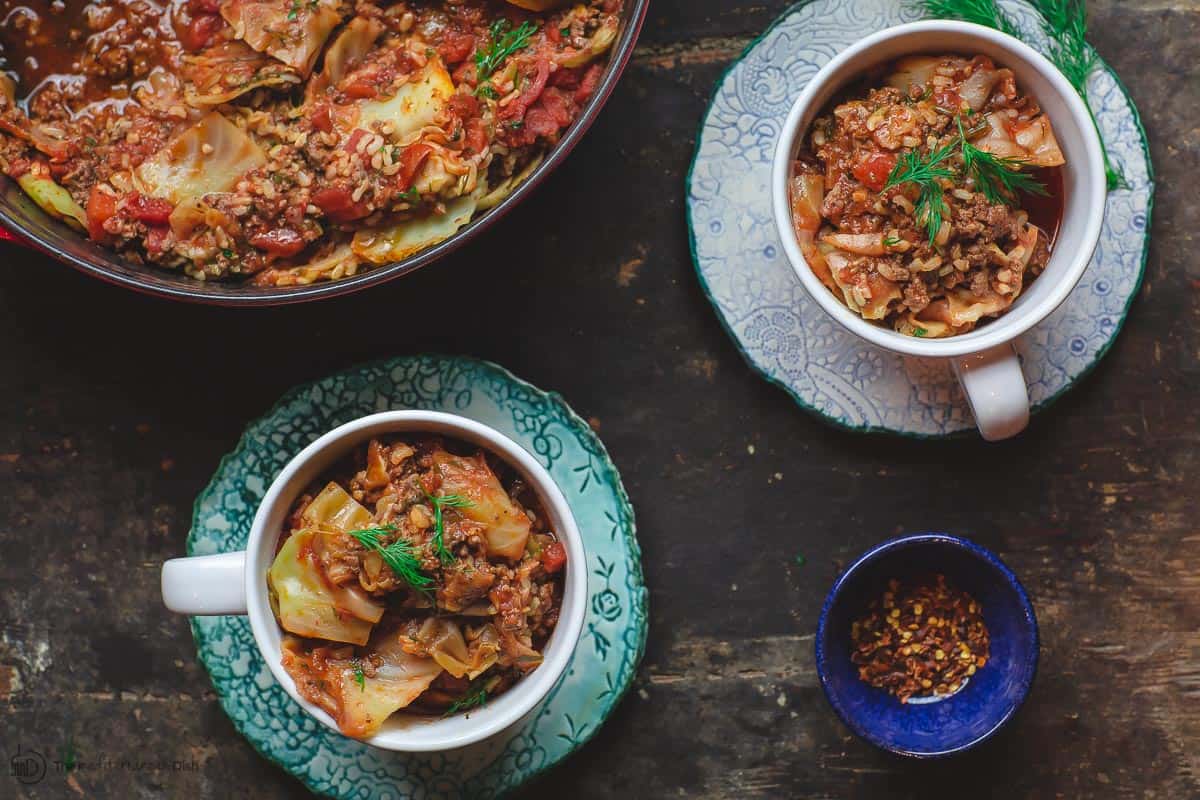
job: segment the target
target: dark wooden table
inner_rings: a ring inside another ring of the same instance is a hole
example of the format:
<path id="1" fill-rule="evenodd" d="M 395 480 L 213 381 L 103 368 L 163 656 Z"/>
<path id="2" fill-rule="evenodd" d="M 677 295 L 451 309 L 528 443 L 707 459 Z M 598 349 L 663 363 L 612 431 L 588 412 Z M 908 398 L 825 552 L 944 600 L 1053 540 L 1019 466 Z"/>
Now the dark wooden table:
<path id="1" fill-rule="evenodd" d="M 183 306 L 124 293 L 13 247 L 0 248 L 0 625 L 0 773 L 19 748 L 54 752 L 70 733 L 81 758 L 196 760 L 196 772 L 100 770 L 25 787 L 1 773 L 0 797 L 97 797 L 279 798 L 303 795 L 302 785 L 257 756 L 222 714 L 195 652 L 187 621 L 160 608 L 158 578 L 161 560 L 182 554 L 192 501 L 244 427 L 290 386 L 364 359 L 429 350 L 483 356 L 564 397 L 597 425 L 633 496 L 651 596 L 651 639 L 635 687 L 594 742 L 524 792 L 527 797 L 636 797 L 1189 798 L 1200 796 L 1200 265 L 1196 252 L 1200 158 L 1200 4 L 1195 0 L 1094 2 L 1092 39 L 1128 84 L 1149 129 L 1159 182 L 1147 279 L 1122 335 L 1100 368 L 1015 441 L 990 447 L 976 440 L 921 442 L 843 434 L 807 416 L 744 365 L 698 288 L 686 244 L 682 195 L 696 128 L 719 72 L 787 3 L 656 0 L 634 61 L 608 107 L 571 160 L 505 224 L 451 260 L 366 294 L 312 306 L 249 313 Z M 1044 640 L 1040 675 L 1027 707 L 1010 729 L 968 756 L 928 766 L 893 760 L 853 738 L 831 713 L 813 675 L 812 635 L 820 602 L 840 566 L 873 543 L 900 531 L 961 532 L 998 551 L 1020 573 L 1038 608 Z"/>

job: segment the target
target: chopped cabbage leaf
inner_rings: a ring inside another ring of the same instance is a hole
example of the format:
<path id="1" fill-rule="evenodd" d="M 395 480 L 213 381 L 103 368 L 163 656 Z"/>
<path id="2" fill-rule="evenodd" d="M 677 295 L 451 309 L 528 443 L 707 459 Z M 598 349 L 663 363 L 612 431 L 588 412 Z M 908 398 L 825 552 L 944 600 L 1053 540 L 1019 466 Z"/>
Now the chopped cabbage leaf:
<path id="1" fill-rule="evenodd" d="M 309 526 L 329 525 L 344 531 L 349 531 L 368 527 L 372 521 L 372 513 L 353 499 L 337 482 L 330 482 L 309 504 L 301 514 L 302 520 Z"/>
<path id="2" fill-rule="evenodd" d="M 367 643 L 373 626 L 371 621 L 358 618 L 347 610 L 339 607 L 338 600 L 314 556 L 314 537 L 323 534 L 313 529 L 304 529 L 291 535 L 279 551 L 268 572 L 268 583 L 280 625 L 289 632 L 301 636 L 362 645 Z"/>
<path id="3" fill-rule="evenodd" d="M 999 157 L 1020 160 L 1024 166 L 1043 167 L 1060 166 L 1066 162 L 1048 119 L 1044 114 L 1027 121 L 1017 121 L 1004 112 L 993 112 L 986 115 L 988 128 L 981 137 L 971 142 L 978 148 Z"/>
<path id="4" fill-rule="evenodd" d="M 17 181 L 20 186 L 33 201 L 48 214 L 72 224 L 87 228 L 87 220 L 85 210 L 78 205 L 67 190 L 47 176 L 31 171 L 20 176 Z"/>
<path id="5" fill-rule="evenodd" d="M 317 98 L 329 88 L 339 83 L 372 49 L 375 41 L 384 30 L 384 26 L 378 20 L 361 17 L 355 17 L 336 38 L 325 53 L 321 71 L 310 82 L 305 92 L 309 100 Z"/>
<path id="6" fill-rule="evenodd" d="M 564 52 L 564 56 L 558 59 L 559 63 L 563 66 L 573 68 L 585 65 L 601 56 L 608 51 L 617 37 L 619 29 L 619 21 L 613 14 L 605 18 L 588 40 L 583 48 L 575 51 L 568 50 Z M 577 7 L 576 12 L 587 12 L 581 7 Z M 570 16 L 563 20 L 569 24 Z"/>
<path id="7" fill-rule="evenodd" d="M 878 320 L 885 318 L 892 302 L 902 298 L 902 292 L 896 283 L 869 269 L 856 269 L 851 266 L 851 259 L 845 252 L 835 249 L 823 249 L 825 260 L 830 270 L 830 276 L 839 289 L 847 305 L 865 319 Z"/>
<path id="8" fill-rule="evenodd" d="M 408 220 L 391 227 L 361 231 L 355 234 L 351 244 L 354 254 L 375 264 L 384 264 L 400 260 L 434 245 L 448 238 L 469 222 L 477 206 L 477 198 L 472 194 L 447 203 L 445 214 L 433 214 Z"/>
<path id="9" fill-rule="evenodd" d="M 911 87 L 915 86 L 922 89 L 930 83 L 937 67 L 944 60 L 940 57 L 918 55 L 901 58 L 895 62 L 896 71 L 885 79 L 887 84 L 899 89 L 907 95 Z"/>
<path id="10" fill-rule="evenodd" d="M 311 70 L 327 38 L 341 21 L 336 0 L 227 0 L 221 4 L 221 14 L 233 28 L 236 36 L 258 51 L 265 52 L 307 76 Z"/>
<path id="11" fill-rule="evenodd" d="M 528 178 L 544 159 L 544 153 L 538 153 L 520 172 L 507 178 L 494 188 L 489 189 L 480 199 L 477 206 L 477 211 L 485 211 L 498 205 L 507 197 L 522 183 Z"/>
<path id="12" fill-rule="evenodd" d="M 497 556 L 518 561 L 524 553 L 531 528 L 531 523 L 525 512 L 512 501 L 481 454 L 471 457 L 458 456 L 439 448 L 433 454 L 434 465 L 442 480 L 441 490 L 444 495 L 458 495 L 467 499 L 472 504 L 457 509 L 464 517 L 485 525 L 485 540 L 489 556 Z"/>
<path id="13" fill-rule="evenodd" d="M 299 84 L 303 79 L 293 69 L 264 54 L 257 52 L 242 41 L 228 41 L 194 55 L 185 57 L 185 74 L 189 82 L 184 96 L 189 104 L 195 106 L 213 106 L 229 102 L 259 87 Z"/>
<path id="14" fill-rule="evenodd" d="M 443 668 L 436 660 L 412 655 L 402 650 L 396 631 L 389 631 L 372 638 L 370 651 L 383 659 L 383 664 L 376 667 L 374 676 L 364 676 L 360 679 L 352 667 L 342 672 L 341 707 L 337 720 L 340 729 L 348 735 L 360 738 L 373 736 L 393 713 L 408 706 L 419 697 L 442 672 Z"/>
<path id="15" fill-rule="evenodd" d="M 139 186 L 146 194 L 169 199 L 176 204 L 211 193 L 231 190 L 245 173 L 264 164 L 267 160 L 260 148 L 244 131 L 217 112 L 211 112 L 193 126 L 185 130 L 160 151 L 139 166 L 135 174 Z"/>
<path id="16" fill-rule="evenodd" d="M 391 97 L 363 102 L 359 109 L 358 126 L 370 130 L 373 123 L 391 122 L 393 128 L 393 138 L 401 139 L 427 126 L 434 124 L 437 118 L 446 108 L 449 100 L 455 92 L 453 81 L 439 58 L 435 57 L 429 59 L 421 73 L 406 83 Z"/>
<path id="17" fill-rule="evenodd" d="M 429 617 L 422 624 L 416 637 L 428 650 L 433 659 L 455 678 L 466 677 L 473 680 L 497 662 L 500 650 L 500 636 L 495 626 L 489 623 L 477 629 L 468 629 L 466 637 L 458 623 L 444 617 Z"/>

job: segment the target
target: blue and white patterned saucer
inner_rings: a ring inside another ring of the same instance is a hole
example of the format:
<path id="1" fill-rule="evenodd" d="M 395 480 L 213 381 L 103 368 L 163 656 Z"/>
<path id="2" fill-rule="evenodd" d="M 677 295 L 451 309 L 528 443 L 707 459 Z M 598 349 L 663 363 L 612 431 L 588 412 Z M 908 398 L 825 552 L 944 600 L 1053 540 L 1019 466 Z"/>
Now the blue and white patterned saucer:
<path id="1" fill-rule="evenodd" d="M 197 500 L 186 548 L 189 556 L 243 550 L 256 508 L 271 481 L 296 452 L 333 427 L 369 413 L 398 408 L 434 409 L 458 414 L 494 427 L 526 448 L 548 469 L 569 502 L 587 547 L 589 604 L 584 631 L 566 675 L 539 710 L 524 723 L 480 744 L 445 753 L 407 754 L 382 751 L 338 735 L 308 716 L 276 682 L 256 647 L 246 617 L 194 618 L 192 625 L 201 660 L 209 672 L 224 711 L 254 747 L 317 792 L 348 800 L 387 800 L 500 796 L 560 761 L 592 737 L 627 690 L 643 653 L 647 631 L 646 596 L 632 510 L 618 474 L 594 432 L 555 394 L 543 392 L 493 364 L 465 358 L 416 355 L 367 364 L 292 390 L 268 413 L 248 427 L 235 450 L 222 461 L 211 482 Z"/>
<path id="2" fill-rule="evenodd" d="M 939 436 L 974 429 L 973 419 L 949 366 L 945 361 L 901 357 L 866 344 L 834 323 L 807 294 L 784 256 L 772 217 L 770 174 L 775 145 L 790 107 L 810 78 L 838 52 L 869 33 L 921 18 L 920 12 L 895 0 L 815 0 L 793 6 L 730 67 L 718 85 L 698 136 L 697 152 L 689 175 L 687 204 L 693 255 L 701 283 L 722 321 L 751 366 L 789 392 L 801 406 L 854 431 L 884 431 L 917 436 Z M 1145 264 L 1154 185 L 1146 139 L 1137 111 L 1116 75 L 1103 62 L 1089 82 L 1089 102 L 1096 112 L 1109 153 L 1124 174 L 1129 187 L 1109 193 L 1105 222 L 1096 254 L 1076 289 L 1056 312 L 1017 342 L 1035 411 L 1046 407 L 1089 371 L 1109 349 L 1138 290 Z M 1046 53 L 1046 38 L 1039 28 L 1037 14 L 1025 0 L 1001 0 L 1002 9 L 1018 24 L 1026 42 Z"/>

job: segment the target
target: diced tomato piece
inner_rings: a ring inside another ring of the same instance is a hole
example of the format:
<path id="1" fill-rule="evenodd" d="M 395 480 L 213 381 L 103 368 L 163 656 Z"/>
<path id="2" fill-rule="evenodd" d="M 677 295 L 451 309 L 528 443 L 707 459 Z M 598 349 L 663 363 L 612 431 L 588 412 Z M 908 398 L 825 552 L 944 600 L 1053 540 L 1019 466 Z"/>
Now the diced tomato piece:
<path id="1" fill-rule="evenodd" d="M 574 89 L 580 85 L 584 71 L 582 67 L 568 68 L 570 67 L 563 67 L 554 72 L 548 81 L 548 85 L 561 88 Z"/>
<path id="2" fill-rule="evenodd" d="M 150 253 L 158 253 L 166 250 L 168 241 L 172 234 L 171 229 L 164 225 L 148 225 L 145 240 L 145 244 L 146 250 Z"/>
<path id="3" fill-rule="evenodd" d="M 449 109 L 461 119 L 466 120 L 479 115 L 480 111 L 479 101 L 472 95 L 459 93 L 452 96 L 448 102 Z"/>
<path id="4" fill-rule="evenodd" d="M 467 60 L 458 65 L 451 73 L 454 85 L 466 85 L 474 88 L 477 84 L 476 66 L 473 60 Z"/>
<path id="5" fill-rule="evenodd" d="M 404 149 L 400 157 L 400 169 L 397 174 L 397 181 L 402 190 L 406 190 L 411 187 L 421 167 L 433 150 L 431 146 L 425 143 L 416 143 Z"/>
<path id="6" fill-rule="evenodd" d="M 897 159 L 894 154 L 886 153 L 871 153 L 859 161 L 852 171 L 854 177 L 873 191 L 878 192 L 882 191 L 888 178 L 895 166 Z"/>
<path id="7" fill-rule="evenodd" d="M 546 86 L 550 74 L 549 63 L 545 58 L 537 60 L 533 75 L 525 75 L 525 81 L 519 95 L 498 111 L 498 115 L 500 119 L 509 121 L 522 119 L 527 109 L 540 97 Z"/>
<path id="8" fill-rule="evenodd" d="M 368 135 L 368 131 L 358 128 L 352 132 L 343 149 L 348 152 L 353 153 L 357 152 L 357 146 L 362 139 Z"/>
<path id="9" fill-rule="evenodd" d="M 567 93 L 561 90 L 547 90 L 539 100 L 538 105 L 545 109 L 559 127 L 564 127 L 570 123 L 573 117 L 572 108 Z"/>
<path id="10" fill-rule="evenodd" d="M 193 52 L 198 51 L 209 45 L 212 38 L 224 25 L 224 20 L 217 13 L 202 13 L 192 17 L 189 22 L 176 32 L 183 49 Z"/>
<path id="11" fill-rule="evenodd" d="M 371 76 L 363 76 L 363 80 L 356 80 L 344 86 L 342 90 L 348 97 L 356 99 L 373 98 L 378 95 L 378 89 L 367 80 Z"/>
<path id="12" fill-rule="evenodd" d="M 99 183 L 92 188 L 87 203 L 86 210 L 87 226 L 90 237 L 95 241 L 102 241 L 108 235 L 104 228 L 104 223 L 116 214 L 118 201 L 116 197 L 100 189 Z"/>
<path id="13" fill-rule="evenodd" d="M 518 128 L 511 128 L 506 140 L 511 144 L 517 146 L 533 144 L 539 137 L 554 140 L 561 130 L 570 123 L 574 116 L 571 102 L 568 98 L 567 90 L 556 87 L 548 87 L 532 107 L 526 112 L 522 125 Z"/>
<path id="14" fill-rule="evenodd" d="M 347 222 L 366 216 L 369 212 L 369 208 L 364 204 L 354 202 L 350 191 L 339 187 L 328 187 L 317 191 L 312 196 L 312 202 L 317 206 L 332 220 L 336 222 Z"/>
<path id="15" fill-rule="evenodd" d="M 279 228 L 251 236 L 249 241 L 252 245 L 278 257 L 287 258 L 296 255 L 305 248 L 306 243 L 301 235 L 297 231 L 287 228 Z"/>
<path id="16" fill-rule="evenodd" d="M 475 50 L 475 36 L 471 33 L 455 31 L 448 31 L 443 34 L 442 42 L 438 45 L 437 50 L 443 61 L 448 65 L 456 65 L 466 60 Z"/>
<path id="17" fill-rule="evenodd" d="M 564 546 L 561 542 L 555 541 L 545 547 L 542 551 L 541 558 L 543 566 L 546 572 L 552 574 L 559 572 L 565 566 L 567 559 L 567 554 Z"/>
<path id="18" fill-rule="evenodd" d="M 328 104 L 322 103 L 315 108 L 310 116 L 310 121 L 314 129 L 323 132 L 331 132 L 333 129 L 333 123 L 330 108 Z"/>
<path id="19" fill-rule="evenodd" d="M 593 64 L 588 68 L 580 82 L 579 88 L 576 90 L 574 98 L 576 102 L 582 104 L 593 94 L 600 81 L 603 74 L 604 67 L 600 64 Z"/>
<path id="20" fill-rule="evenodd" d="M 160 198 L 149 197 L 139 193 L 134 193 L 127 196 L 124 201 L 123 206 L 133 218 L 148 225 L 166 225 L 175 206 L 170 201 Z"/>

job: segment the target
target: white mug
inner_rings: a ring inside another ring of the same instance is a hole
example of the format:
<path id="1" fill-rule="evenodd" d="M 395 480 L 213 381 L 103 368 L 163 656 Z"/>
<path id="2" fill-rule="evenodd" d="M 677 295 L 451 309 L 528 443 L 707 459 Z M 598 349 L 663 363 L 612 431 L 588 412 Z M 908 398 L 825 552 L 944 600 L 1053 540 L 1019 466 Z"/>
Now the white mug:
<path id="1" fill-rule="evenodd" d="M 374 437 L 404 433 L 440 434 L 483 447 L 513 467 L 537 494 L 549 518 L 550 527 L 568 551 L 560 618 L 545 647 L 543 663 L 505 692 L 469 714 L 441 718 L 394 714 L 378 733 L 365 742 L 384 749 L 410 752 L 447 750 L 480 741 L 520 721 L 547 696 L 569 664 L 582 629 L 586 610 L 586 552 L 571 510 L 554 480 L 535 458 L 510 439 L 483 424 L 451 414 L 430 411 L 406 410 L 378 413 L 349 422 L 320 437 L 292 459 L 270 485 L 253 520 L 246 551 L 168 560 L 162 568 L 162 594 L 165 605 L 172 611 L 192 615 L 247 615 L 257 645 L 277 681 L 310 715 L 337 732 L 337 724 L 329 714 L 301 697 L 291 676 L 282 667 L 282 631 L 270 607 L 266 577 L 295 498 L 339 460 Z"/>
<path id="2" fill-rule="evenodd" d="M 864 38 L 836 56 L 815 75 L 791 109 L 775 152 L 771 183 L 774 216 L 785 253 L 804 286 L 822 309 L 850 332 L 879 347 L 904 355 L 951 359 L 983 438 L 993 441 L 1011 437 L 1027 427 L 1029 416 L 1028 390 L 1012 341 L 1052 314 L 1078 283 L 1097 246 L 1105 211 L 1106 183 L 1102 145 L 1084 103 L 1063 75 L 1045 58 L 1012 36 L 979 25 L 950 21 L 923 21 L 893 27 Z M 982 54 L 1014 72 L 1019 87 L 1034 96 L 1051 121 L 1067 163 L 1063 167 L 1064 215 L 1047 267 L 1003 315 L 966 334 L 940 339 L 920 339 L 871 323 L 849 309 L 824 286 L 804 258 L 794 232 L 788 186 L 793 162 L 812 122 L 838 91 L 871 68 L 909 54 Z"/>

